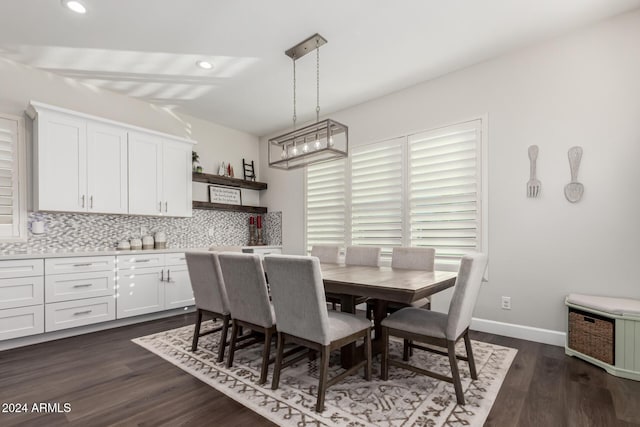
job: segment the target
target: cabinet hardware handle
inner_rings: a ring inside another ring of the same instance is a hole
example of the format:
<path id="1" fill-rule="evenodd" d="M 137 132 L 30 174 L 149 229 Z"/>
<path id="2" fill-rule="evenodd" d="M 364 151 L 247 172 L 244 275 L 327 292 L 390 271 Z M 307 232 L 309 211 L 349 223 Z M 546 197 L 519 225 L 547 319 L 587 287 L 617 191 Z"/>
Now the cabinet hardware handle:
<path id="1" fill-rule="evenodd" d="M 165 201 L 165 213 L 168 212 L 168 201 Z"/>
<path id="2" fill-rule="evenodd" d="M 91 284 L 76 284 L 78 285 L 74 285 L 73 288 L 78 288 L 89 287 L 93 285 Z"/>
<path id="3" fill-rule="evenodd" d="M 135 263 L 144 263 L 152 261 L 149 259 L 137 259 L 139 260 L 134 260 Z"/>
<path id="4" fill-rule="evenodd" d="M 178 259 L 181 261 L 187 259 L 184 257 L 182 257 Z"/>
<path id="5" fill-rule="evenodd" d="M 167 273 L 167 282 L 170 283 L 171 283 L 170 275 L 170 271 L 168 268 Z"/>
<path id="6" fill-rule="evenodd" d="M 93 264 L 91 263 L 80 263 L 78 264 L 73 264 L 73 267 L 83 267 L 90 266 Z"/>
<path id="7" fill-rule="evenodd" d="M 90 196 L 90 206 L 89 206 L 92 210 L 93 208 L 93 196 Z"/>
<path id="8" fill-rule="evenodd" d="M 86 311 L 75 312 L 74 315 L 75 316 L 79 315 L 88 314 L 92 312 L 92 310 L 84 310 Z"/>
<path id="9" fill-rule="evenodd" d="M 85 195 L 82 195 L 82 203 L 81 207 L 84 208 L 85 206 Z"/>
<path id="10" fill-rule="evenodd" d="M 161 276 L 160 281 L 164 282 L 164 270 L 161 271 Z"/>
<path id="11" fill-rule="evenodd" d="M 162 212 L 162 203 L 160 200 L 159 205 L 159 211 Z"/>

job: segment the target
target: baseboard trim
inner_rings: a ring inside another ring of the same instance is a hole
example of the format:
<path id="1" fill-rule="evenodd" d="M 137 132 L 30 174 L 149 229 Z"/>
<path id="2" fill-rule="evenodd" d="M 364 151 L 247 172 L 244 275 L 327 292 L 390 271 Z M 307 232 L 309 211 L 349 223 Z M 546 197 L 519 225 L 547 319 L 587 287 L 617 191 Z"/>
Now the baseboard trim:
<path id="1" fill-rule="evenodd" d="M 189 307 L 173 309 L 144 315 L 110 321 L 84 326 L 57 331 L 44 333 L 25 337 L 17 338 L 0 342 L 0 351 L 37 344 L 41 343 L 100 331 L 159 319 L 187 313 L 194 312 L 196 307 L 190 305 Z"/>
<path id="2" fill-rule="evenodd" d="M 470 329 L 483 332 L 515 338 L 563 347 L 565 346 L 566 338 L 566 333 L 564 332 L 538 328 L 527 326 L 507 323 L 484 319 L 473 318 Z"/>

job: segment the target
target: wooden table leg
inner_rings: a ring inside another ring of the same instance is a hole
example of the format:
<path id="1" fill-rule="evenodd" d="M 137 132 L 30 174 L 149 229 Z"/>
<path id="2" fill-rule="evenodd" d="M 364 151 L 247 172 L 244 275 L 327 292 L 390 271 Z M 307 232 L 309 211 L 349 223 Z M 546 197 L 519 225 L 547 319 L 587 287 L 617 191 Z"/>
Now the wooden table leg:
<path id="1" fill-rule="evenodd" d="M 388 302 L 383 300 L 375 300 L 373 316 L 374 316 L 374 333 L 375 331 L 374 339 L 379 342 L 382 338 L 382 330 L 381 323 L 387 315 L 388 306 Z"/>

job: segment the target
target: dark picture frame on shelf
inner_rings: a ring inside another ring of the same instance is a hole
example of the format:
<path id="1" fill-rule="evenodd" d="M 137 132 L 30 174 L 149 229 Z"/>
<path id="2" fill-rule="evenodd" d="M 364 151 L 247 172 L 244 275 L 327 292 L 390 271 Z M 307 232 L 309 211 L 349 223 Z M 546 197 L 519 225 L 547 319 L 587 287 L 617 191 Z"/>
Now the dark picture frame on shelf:
<path id="1" fill-rule="evenodd" d="M 219 185 L 208 185 L 209 203 L 219 203 L 233 205 L 237 205 L 242 206 L 241 189 L 236 187 L 223 186 Z"/>

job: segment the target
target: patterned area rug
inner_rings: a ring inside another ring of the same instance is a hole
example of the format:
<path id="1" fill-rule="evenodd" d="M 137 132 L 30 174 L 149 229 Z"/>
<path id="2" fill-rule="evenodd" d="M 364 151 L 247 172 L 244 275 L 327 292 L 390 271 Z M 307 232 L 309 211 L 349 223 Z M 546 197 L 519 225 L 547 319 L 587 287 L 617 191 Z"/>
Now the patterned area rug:
<path id="1" fill-rule="evenodd" d="M 219 332 L 201 337 L 198 350 L 194 353 L 190 351 L 193 327 L 188 326 L 131 340 L 161 357 L 275 423 L 282 426 L 483 426 L 517 350 L 477 341 L 472 341 L 479 379 L 471 382 L 467 362 L 459 362 L 466 402 L 465 406 L 457 405 L 453 385 L 391 366 L 388 381 L 379 380 L 380 356 L 373 359 L 373 378 L 371 382 L 364 381 L 363 374 L 350 376 L 327 390 L 324 413 L 319 414 L 314 411 L 318 381 L 318 360 L 310 361 L 306 359 L 282 371 L 279 390 L 270 390 L 272 365 L 267 384 L 260 386 L 256 384 L 260 369 L 262 345 L 256 345 L 236 352 L 234 365 L 230 370 L 215 361 Z M 415 349 L 410 362 L 450 376 L 449 362 L 446 357 Z M 333 352 L 331 360 L 330 377 L 340 373 L 339 352 Z M 403 343 L 392 341 L 391 357 L 401 358 Z M 458 354 L 465 354 L 464 345 L 461 341 Z M 208 321 L 203 327 L 210 328 L 216 325 Z"/>

